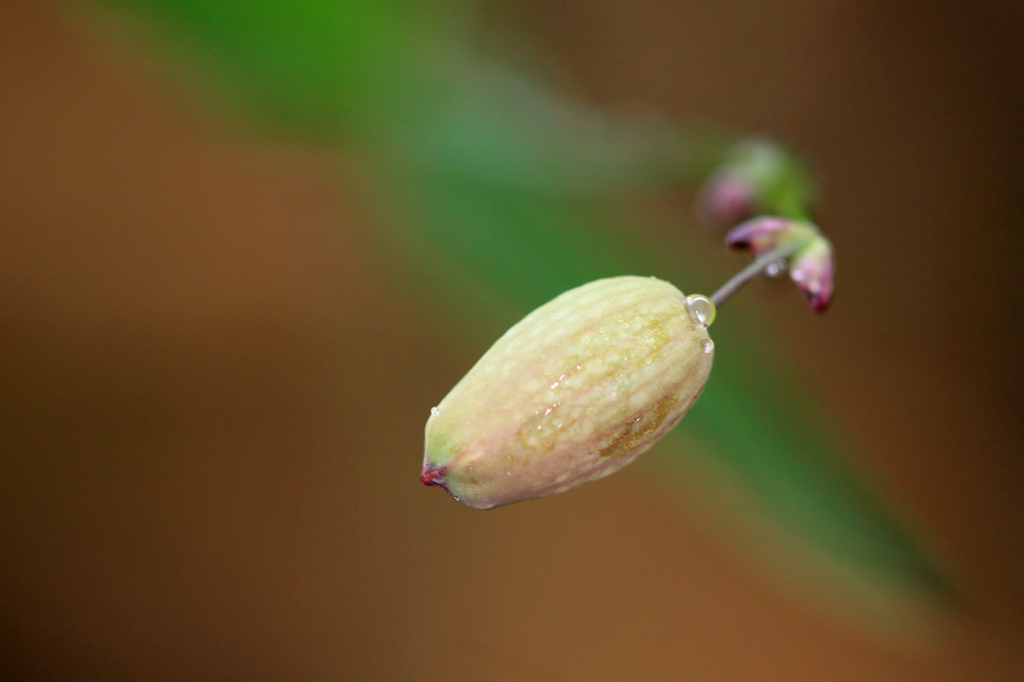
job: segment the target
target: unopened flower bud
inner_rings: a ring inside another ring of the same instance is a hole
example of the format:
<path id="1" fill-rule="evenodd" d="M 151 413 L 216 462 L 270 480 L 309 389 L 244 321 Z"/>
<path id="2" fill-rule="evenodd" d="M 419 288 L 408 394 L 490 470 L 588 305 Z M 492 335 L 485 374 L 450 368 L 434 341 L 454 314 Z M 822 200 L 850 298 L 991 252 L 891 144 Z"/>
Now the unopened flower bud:
<path id="1" fill-rule="evenodd" d="M 754 216 L 758 210 L 754 186 L 739 173 L 727 172 L 716 177 L 709 181 L 702 190 L 699 201 L 702 217 L 713 227 L 731 227 Z"/>
<path id="2" fill-rule="evenodd" d="M 777 217 L 760 217 L 743 223 L 731 230 L 726 236 L 726 244 L 731 248 L 747 248 L 759 255 L 767 252 L 799 236 L 799 223 Z"/>
<path id="3" fill-rule="evenodd" d="M 759 214 L 776 210 L 780 206 L 793 205 L 808 206 L 813 200 L 811 178 L 802 163 L 778 144 L 762 138 L 752 138 L 740 142 L 731 149 L 726 160 L 715 172 L 700 193 L 699 204 L 704 221 L 713 227 L 730 228 Z"/>
<path id="4" fill-rule="evenodd" d="M 421 481 L 444 488 L 457 500 L 472 508 L 487 509 L 522 500 L 556 494 L 616 471 L 652 446 L 681 419 L 699 397 L 711 370 L 714 346 L 705 328 L 713 317 L 713 307 L 704 297 L 686 297 L 671 284 L 653 278 L 620 277 L 596 281 L 565 293 L 527 316 L 500 338 L 438 406 L 432 409 L 425 430 L 425 454 Z"/>
<path id="5" fill-rule="evenodd" d="M 813 309 L 820 312 L 827 308 L 832 298 L 834 283 L 834 263 L 831 243 L 821 233 L 817 226 L 811 222 L 791 220 L 768 216 L 750 220 L 734 228 L 726 236 L 727 245 L 734 248 L 748 248 L 760 256 L 787 244 L 799 245 L 789 258 L 790 262 L 789 273 L 791 279 L 802 291 Z"/>
<path id="6" fill-rule="evenodd" d="M 815 310 L 821 312 L 827 308 L 833 296 L 834 278 L 834 263 L 831 245 L 827 239 L 820 235 L 794 255 L 790 269 L 790 277 L 804 293 L 811 307 Z"/>

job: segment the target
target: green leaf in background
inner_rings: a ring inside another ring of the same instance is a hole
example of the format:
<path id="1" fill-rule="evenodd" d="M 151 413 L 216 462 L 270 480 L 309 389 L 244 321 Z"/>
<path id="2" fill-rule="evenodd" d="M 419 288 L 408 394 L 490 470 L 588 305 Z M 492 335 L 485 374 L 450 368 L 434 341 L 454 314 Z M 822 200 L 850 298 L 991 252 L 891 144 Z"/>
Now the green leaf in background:
<path id="1" fill-rule="evenodd" d="M 619 117 L 573 101 L 552 88 L 474 55 L 463 39 L 475 8 L 469 1 L 435 5 L 379 0 L 237 0 L 215 3 L 198 0 L 110 0 L 119 7 L 138 11 L 166 26 L 178 41 L 212 62 L 211 68 L 236 80 L 243 99 L 285 125 L 288 133 L 324 133 L 359 145 L 378 162 L 392 220 L 382 220 L 381 236 L 420 290 L 460 337 L 497 334 L 522 314 L 570 288 L 603 276 L 646 273 L 674 281 L 687 292 L 714 284 L 711 247 L 683 250 L 631 229 L 622 206 L 623 195 L 705 178 L 727 159 L 728 139 Z M 835 422 L 817 412 L 807 391 L 776 367 L 790 364 L 783 351 L 745 333 L 741 306 L 720 315 L 713 331 L 721 352 L 704 396 L 674 435 L 659 446 L 659 459 L 693 477 L 717 471 L 732 487 L 748 524 L 798 541 L 814 559 L 830 563 L 846 583 L 881 600 L 942 596 L 946 586 L 934 563 L 850 463 L 856 456 L 838 447 Z M 787 214 L 807 211 L 797 198 L 813 196 L 798 176 L 786 177 L 773 208 Z M 503 304 L 482 323 L 483 307 L 464 308 L 480 291 L 464 292 L 466 282 Z"/>
<path id="2" fill-rule="evenodd" d="M 173 40 L 195 56 L 218 84 L 229 84 L 241 105 L 302 135 L 332 136 L 357 129 L 372 113 L 390 109 L 389 92 L 406 75 L 414 17 L 395 2 L 367 0 L 345 0 L 341 2 L 310 0 L 107 0 L 110 5 L 132 12 L 169 31 Z"/>

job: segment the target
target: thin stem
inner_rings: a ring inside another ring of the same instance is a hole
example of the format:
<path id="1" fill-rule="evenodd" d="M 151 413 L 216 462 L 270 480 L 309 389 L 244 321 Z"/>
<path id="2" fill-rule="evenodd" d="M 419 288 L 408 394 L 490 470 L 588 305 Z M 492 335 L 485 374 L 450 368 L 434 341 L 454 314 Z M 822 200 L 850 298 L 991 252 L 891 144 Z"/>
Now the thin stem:
<path id="1" fill-rule="evenodd" d="M 720 308 L 723 304 L 743 287 L 747 283 L 763 272 L 768 266 L 781 260 L 787 258 L 806 244 L 805 240 L 793 240 L 793 241 L 779 246 L 772 250 L 760 256 L 740 272 L 730 279 L 710 297 L 716 308 Z"/>

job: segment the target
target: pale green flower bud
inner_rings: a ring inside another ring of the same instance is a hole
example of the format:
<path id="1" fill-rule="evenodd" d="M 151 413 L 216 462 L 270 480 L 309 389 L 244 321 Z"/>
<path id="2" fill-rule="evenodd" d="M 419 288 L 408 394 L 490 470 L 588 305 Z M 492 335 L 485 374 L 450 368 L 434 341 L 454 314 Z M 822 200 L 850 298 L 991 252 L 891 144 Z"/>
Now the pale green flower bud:
<path id="1" fill-rule="evenodd" d="M 438 406 L 432 409 L 425 430 L 424 484 L 443 487 L 457 500 L 470 507 L 484 509 L 561 492 L 606 475 L 628 464 L 666 434 L 699 398 L 711 369 L 715 347 L 706 330 L 715 310 L 704 297 L 687 297 L 671 284 L 653 278 L 619 277 L 596 281 L 565 293 L 527 316 L 500 338 Z"/>

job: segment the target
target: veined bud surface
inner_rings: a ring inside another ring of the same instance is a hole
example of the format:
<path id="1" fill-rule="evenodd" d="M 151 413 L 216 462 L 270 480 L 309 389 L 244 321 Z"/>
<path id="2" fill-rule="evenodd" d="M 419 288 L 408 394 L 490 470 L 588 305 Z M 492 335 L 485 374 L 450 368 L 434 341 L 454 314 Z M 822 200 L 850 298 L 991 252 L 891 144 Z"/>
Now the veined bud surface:
<path id="1" fill-rule="evenodd" d="M 565 293 L 530 314 L 501 337 L 435 409 L 426 423 L 422 483 L 444 487 L 455 499 L 472 508 L 487 509 L 522 500 L 556 494 L 611 473 L 634 460 L 668 432 L 696 402 L 710 373 L 715 349 L 706 329 L 707 316 L 692 313 L 686 297 L 674 286 L 658 279 L 628 276 L 595 281 Z"/>

